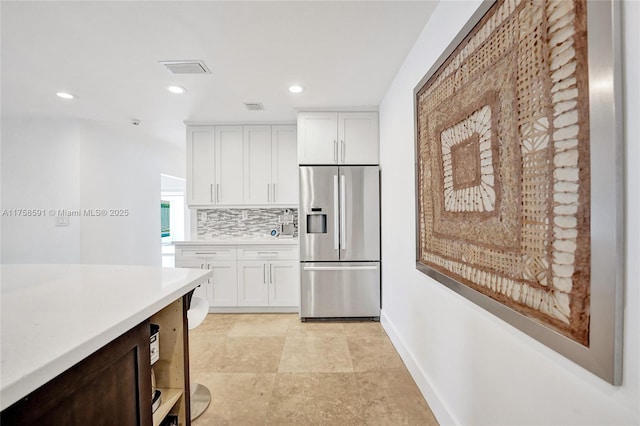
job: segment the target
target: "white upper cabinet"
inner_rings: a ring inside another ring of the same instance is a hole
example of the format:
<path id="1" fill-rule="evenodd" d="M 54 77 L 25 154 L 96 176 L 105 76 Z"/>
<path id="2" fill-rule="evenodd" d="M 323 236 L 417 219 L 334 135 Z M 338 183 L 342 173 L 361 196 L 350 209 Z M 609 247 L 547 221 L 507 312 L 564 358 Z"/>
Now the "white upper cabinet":
<path id="1" fill-rule="evenodd" d="M 217 126 L 215 129 L 215 173 L 216 179 L 215 204 L 220 205 L 238 205 L 243 203 L 243 172 L 241 167 L 243 160 L 243 130 L 242 126 Z"/>
<path id="2" fill-rule="evenodd" d="M 300 112 L 298 115 L 298 160 L 299 164 L 334 164 L 338 163 L 337 117 L 338 113 L 328 112 Z"/>
<path id="3" fill-rule="evenodd" d="M 244 126 L 244 204 L 267 204 L 272 202 L 273 192 L 271 178 L 272 170 L 272 137 L 271 126 Z"/>
<path id="4" fill-rule="evenodd" d="M 277 126 L 244 126 L 244 205 L 296 205 L 298 196 L 296 150 L 296 130 L 294 125 L 281 125 Z"/>
<path id="5" fill-rule="evenodd" d="M 378 112 L 299 112 L 298 117 L 298 164 L 379 164 L 379 145 Z"/>
<path id="6" fill-rule="evenodd" d="M 189 206 L 251 206 L 274 205 L 293 206 L 297 204 L 298 194 L 298 178 L 296 156 L 297 143 L 295 125 L 258 125 L 254 126 L 190 126 L 187 130 L 187 198 Z"/>
<path id="7" fill-rule="evenodd" d="M 298 202 L 298 167 L 296 159 L 297 143 L 295 125 L 278 125 L 272 127 L 272 132 L 271 179 L 273 187 L 273 203 L 285 205 L 296 205 Z"/>
<path id="8" fill-rule="evenodd" d="M 187 128 L 187 156 L 188 160 L 187 171 L 187 204 L 192 205 L 210 205 L 215 203 L 214 195 L 215 187 L 215 175 L 213 166 L 214 162 L 214 128 L 211 126 L 198 126 Z"/>
<path id="9" fill-rule="evenodd" d="M 378 116 L 377 112 L 370 112 L 364 113 L 358 112 L 348 113 L 338 113 L 338 132 L 339 156 L 341 164 L 379 164 L 379 133 Z"/>

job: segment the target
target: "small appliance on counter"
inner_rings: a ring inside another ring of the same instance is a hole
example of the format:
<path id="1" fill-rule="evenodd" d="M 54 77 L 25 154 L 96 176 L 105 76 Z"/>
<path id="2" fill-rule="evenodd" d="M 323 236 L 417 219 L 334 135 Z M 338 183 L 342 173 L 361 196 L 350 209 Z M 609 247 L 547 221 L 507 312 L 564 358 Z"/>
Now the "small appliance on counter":
<path id="1" fill-rule="evenodd" d="M 290 209 L 286 209 L 284 215 L 279 215 L 279 230 L 278 228 L 280 238 L 293 238 L 295 231 L 294 217 Z"/>

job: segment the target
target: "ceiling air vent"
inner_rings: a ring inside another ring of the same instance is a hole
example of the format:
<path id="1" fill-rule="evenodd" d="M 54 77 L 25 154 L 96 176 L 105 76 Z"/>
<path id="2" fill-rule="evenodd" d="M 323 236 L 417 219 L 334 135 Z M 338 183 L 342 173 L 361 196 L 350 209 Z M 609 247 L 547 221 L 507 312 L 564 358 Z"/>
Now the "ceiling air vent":
<path id="1" fill-rule="evenodd" d="M 211 73 L 203 61 L 199 60 L 186 60 L 182 61 L 158 61 L 162 64 L 173 74 L 209 74 Z"/>
<path id="2" fill-rule="evenodd" d="M 254 111 L 259 111 L 264 109 L 263 105 L 260 103 L 244 103 L 244 104 L 247 109 L 247 110 Z"/>

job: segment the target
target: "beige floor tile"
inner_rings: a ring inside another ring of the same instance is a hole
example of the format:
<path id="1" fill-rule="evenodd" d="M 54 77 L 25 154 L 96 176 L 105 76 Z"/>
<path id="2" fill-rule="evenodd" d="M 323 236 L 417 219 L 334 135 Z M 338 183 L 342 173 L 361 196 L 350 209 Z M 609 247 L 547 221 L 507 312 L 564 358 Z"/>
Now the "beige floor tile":
<path id="1" fill-rule="evenodd" d="M 357 383 L 365 415 L 367 425 L 420 425 L 437 426 L 437 422 L 410 375 L 405 369 L 398 369 L 373 372 L 355 373 Z"/>
<path id="2" fill-rule="evenodd" d="M 228 331 L 227 335 L 235 337 L 244 336 L 286 336 L 291 319 L 297 318 L 295 314 L 246 314 L 236 320 L 232 328 Z"/>
<path id="3" fill-rule="evenodd" d="M 277 374 L 271 373 L 208 373 L 203 376 L 200 382 L 210 389 L 212 396 L 210 407 L 194 422 L 194 426 L 225 425 L 264 425 L 266 420 L 267 412 Z"/>
<path id="4" fill-rule="evenodd" d="M 192 383 L 201 383 L 209 387 L 213 395 L 211 406 L 193 425 L 197 426 L 220 425 L 284 425 L 288 424 L 321 425 L 438 425 L 434 417 L 380 324 L 376 322 L 300 322 L 296 314 L 210 314 L 199 327 L 190 331 L 190 371 Z"/>
<path id="5" fill-rule="evenodd" d="M 191 371 L 199 369 L 207 369 L 211 364 L 214 354 L 217 350 L 225 341 L 225 337 L 220 335 L 210 335 L 201 333 L 199 334 L 190 334 L 189 339 L 189 358 Z"/>
<path id="6" fill-rule="evenodd" d="M 343 334 L 343 336 L 331 336 L 327 337 L 319 336 L 311 336 L 297 337 L 287 336 L 284 346 L 278 372 L 282 373 L 297 372 L 353 372 L 353 368 L 346 338 Z"/>
<path id="7" fill-rule="evenodd" d="M 210 361 L 210 364 L 206 366 L 211 372 L 276 372 L 279 364 L 285 339 L 284 337 L 276 336 L 268 337 L 226 337 L 213 354 Z"/>
<path id="8" fill-rule="evenodd" d="M 349 336 L 347 338 L 349 349 L 351 355 L 353 366 L 355 372 L 360 372 L 404 368 L 404 364 L 387 336 L 382 333 L 377 335 L 373 335 L 358 337 Z"/>
<path id="9" fill-rule="evenodd" d="M 297 373 L 295 374 L 278 374 L 276 380 L 268 411 L 266 425 L 349 425 L 362 424 L 363 411 L 353 373 Z"/>
<path id="10" fill-rule="evenodd" d="M 190 333 L 224 335 L 228 333 L 238 319 L 243 317 L 241 315 L 235 314 L 208 314 L 204 321 L 196 328 L 190 331 Z"/>
<path id="11" fill-rule="evenodd" d="M 348 336 L 363 336 L 385 334 L 384 330 L 379 322 L 371 321 L 365 321 L 361 322 L 348 322 L 344 323 L 345 334 Z"/>
<path id="12" fill-rule="evenodd" d="M 321 337 L 344 336 L 345 334 L 343 324 L 334 322 L 302 322 L 298 319 L 294 319 L 290 323 L 287 336 L 295 337 L 316 336 Z"/>

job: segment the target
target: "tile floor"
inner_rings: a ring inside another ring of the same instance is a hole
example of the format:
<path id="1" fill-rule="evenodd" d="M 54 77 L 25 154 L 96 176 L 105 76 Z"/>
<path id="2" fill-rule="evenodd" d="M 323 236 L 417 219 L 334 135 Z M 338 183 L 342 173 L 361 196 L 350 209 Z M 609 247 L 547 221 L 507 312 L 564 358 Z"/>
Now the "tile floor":
<path id="1" fill-rule="evenodd" d="M 212 402 L 206 412 L 194 422 L 194 426 L 227 425 L 438 425 L 436 420 L 380 324 L 375 322 L 301 322 L 296 314 L 209 314 L 206 320 L 195 330 L 190 331 L 191 383 L 202 383 L 212 391 Z"/>

